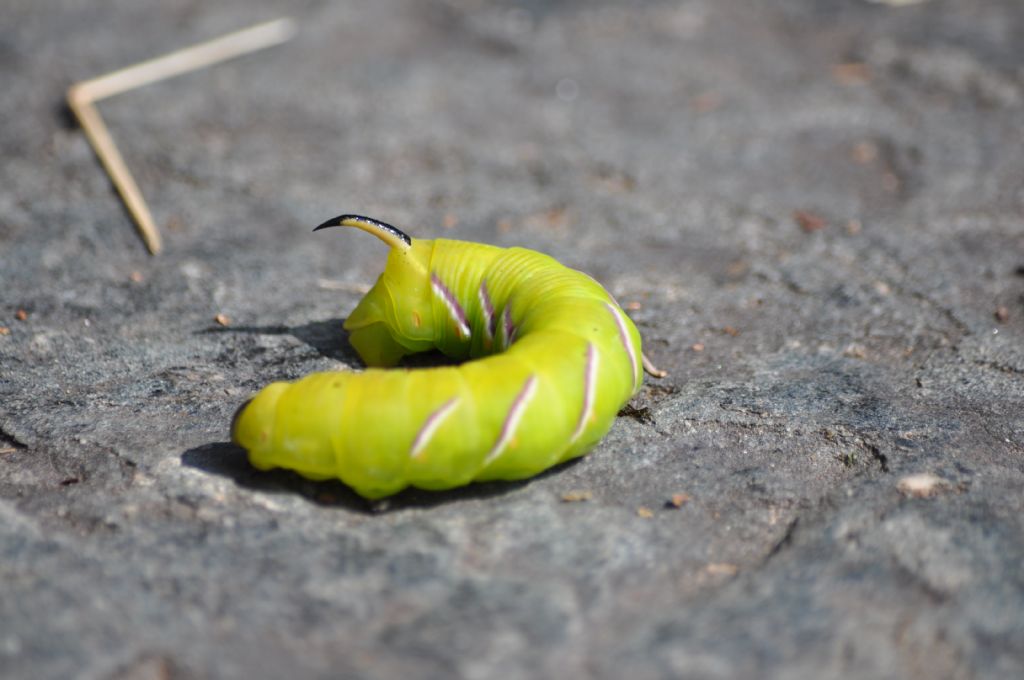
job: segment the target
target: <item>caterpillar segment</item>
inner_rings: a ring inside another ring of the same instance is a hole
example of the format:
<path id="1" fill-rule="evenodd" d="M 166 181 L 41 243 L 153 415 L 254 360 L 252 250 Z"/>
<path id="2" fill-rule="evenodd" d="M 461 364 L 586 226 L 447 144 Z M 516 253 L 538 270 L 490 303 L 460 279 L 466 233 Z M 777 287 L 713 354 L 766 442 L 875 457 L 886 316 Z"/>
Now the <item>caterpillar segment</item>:
<path id="1" fill-rule="evenodd" d="M 247 450 L 251 463 L 259 469 L 286 468 L 313 479 L 337 478 L 368 499 L 378 499 L 411 486 L 433 490 L 450 488 L 476 481 L 522 479 L 587 452 L 608 432 L 618 411 L 641 386 L 645 364 L 638 330 L 614 300 L 595 280 L 535 251 L 443 239 L 415 240 L 391 225 L 358 215 L 341 215 L 316 228 L 348 226 L 375 234 L 391 248 L 383 273 L 344 323 L 351 343 L 369 368 L 363 372 L 317 372 L 294 382 L 272 382 L 238 410 L 232 425 L 232 440 Z M 455 366 L 402 370 L 391 369 L 404 356 L 433 349 L 465 363 Z"/>

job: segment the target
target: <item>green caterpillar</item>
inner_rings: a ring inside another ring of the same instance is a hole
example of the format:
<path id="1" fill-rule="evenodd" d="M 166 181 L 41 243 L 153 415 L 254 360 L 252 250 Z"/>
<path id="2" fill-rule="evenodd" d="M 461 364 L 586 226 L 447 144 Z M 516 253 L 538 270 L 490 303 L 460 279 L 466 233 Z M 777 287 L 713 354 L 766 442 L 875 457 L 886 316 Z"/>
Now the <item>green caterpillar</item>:
<path id="1" fill-rule="evenodd" d="M 522 479 L 587 452 L 608 432 L 619 409 L 640 389 L 644 369 L 659 375 L 642 354 L 640 333 L 615 301 L 595 280 L 535 251 L 450 240 L 414 240 L 391 225 L 358 215 L 341 215 L 317 227 L 349 226 L 373 233 L 391 247 L 383 274 L 344 323 L 352 345 L 370 368 L 363 372 L 317 372 L 293 383 L 273 382 L 240 408 L 232 424 L 232 440 L 247 450 L 251 464 L 260 469 L 285 467 L 314 480 L 338 478 L 365 498 L 378 499 L 411 486 L 434 490 L 452 488 L 474 481 Z M 403 356 L 436 348 L 458 360 L 475 359 L 456 366 L 408 370 L 382 370 L 395 365 Z"/>

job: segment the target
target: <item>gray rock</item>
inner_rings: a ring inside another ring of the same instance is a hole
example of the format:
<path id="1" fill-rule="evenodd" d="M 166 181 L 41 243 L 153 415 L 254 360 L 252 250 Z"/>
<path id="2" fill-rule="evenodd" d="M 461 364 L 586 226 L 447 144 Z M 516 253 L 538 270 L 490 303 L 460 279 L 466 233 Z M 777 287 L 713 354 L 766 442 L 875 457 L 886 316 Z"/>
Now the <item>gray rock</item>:
<path id="1" fill-rule="evenodd" d="M 175 0 L 151 4 L 8 3 L 0 33 L 0 327 L 0 526 L 0 676 L 37 678 L 350 677 L 843 678 L 1024 677 L 1024 192 L 1024 72 L 1021 67 L 1024 6 L 1014 0 L 928 2 L 905 7 L 863 2 L 496 2 L 394 0 L 293 6 L 302 33 L 287 45 L 112 98 L 99 106 L 165 234 L 166 252 L 148 258 L 84 137 L 60 103 L 68 84 L 275 16 L 270 2 L 210 6 Z M 359 362 L 339 325 L 384 263 L 381 245 L 357 234 L 309 233 L 311 226 L 345 210 L 378 216 L 420 234 L 538 248 L 599 278 L 632 310 L 650 356 L 671 375 L 648 383 L 592 455 L 525 483 L 477 485 L 446 493 L 408 492 L 372 508 L 341 485 L 254 471 L 226 438 L 231 414 L 261 384 Z M 925 472 L 942 480 L 926 495 L 900 491 L 900 479 Z M 561 501 L 572 490 L 591 493 L 586 502 Z M 680 492 L 690 497 L 679 509 L 664 504 Z"/>

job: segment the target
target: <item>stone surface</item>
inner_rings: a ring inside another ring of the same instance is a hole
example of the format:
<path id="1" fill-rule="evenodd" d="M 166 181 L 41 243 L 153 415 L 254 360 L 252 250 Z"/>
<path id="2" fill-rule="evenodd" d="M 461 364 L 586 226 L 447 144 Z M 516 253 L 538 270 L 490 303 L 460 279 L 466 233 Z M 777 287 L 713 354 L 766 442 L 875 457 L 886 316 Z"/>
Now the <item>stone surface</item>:
<path id="1" fill-rule="evenodd" d="M 1007 678 L 1024 676 L 1024 69 L 1024 6 L 1016 0 L 935 0 L 904 7 L 858 1 L 494 2 L 447 0 L 289 4 L 302 33 L 287 45 L 113 98 L 99 106 L 164 230 L 166 253 L 148 258 L 88 145 L 60 103 L 68 84 L 277 15 L 276 3 L 121 2 L 6 2 L 0 37 L 0 327 L 0 545 L 0 676 L 37 678 L 450 677 L 707 678 Z M 340 485 L 254 471 L 226 440 L 231 413 L 262 383 L 357 362 L 339 324 L 384 262 L 380 243 L 355 233 L 309 234 L 310 227 L 345 210 L 379 216 L 412 232 L 536 248 L 597 276 L 632 310 L 653 359 L 671 374 L 647 385 L 591 456 L 525 483 L 480 485 L 444 494 L 410 492 L 372 509 Z M 926 495 L 904 492 L 912 474 L 938 477 Z"/>

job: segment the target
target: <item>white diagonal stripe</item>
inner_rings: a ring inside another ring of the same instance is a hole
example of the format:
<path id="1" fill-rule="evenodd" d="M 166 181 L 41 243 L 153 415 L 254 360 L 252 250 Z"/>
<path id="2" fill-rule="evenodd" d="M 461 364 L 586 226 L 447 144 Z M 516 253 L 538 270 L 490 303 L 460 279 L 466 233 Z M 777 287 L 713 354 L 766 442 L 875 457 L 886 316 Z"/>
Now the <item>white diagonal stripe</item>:
<path id="1" fill-rule="evenodd" d="M 459 402 L 459 397 L 454 397 L 448 401 L 428 416 L 414 440 L 410 452 L 410 457 L 415 459 L 419 457 L 426 448 L 437 431 L 442 424 L 455 410 Z"/>
<path id="2" fill-rule="evenodd" d="M 514 436 L 520 422 L 529 404 L 536 394 L 536 375 L 530 375 L 511 406 L 504 422 L 498 438 L 491 450 L 486 456 L 482 467 L 488 467 L 505 449 Z"/>
<path id="3" fill-rule="evenodd" d="M 486 280 L 482 280 L 478 292 L 478 296 L 484 320 L 484 328 L 486 339 L 493 342 L 494 336 L 494 326 L 495 318 L 493 305 L 486 287 Z"/>
<path id="4" fill-rule="evenodd" d="M 583 403 L 578 423 L 569 443 L 570 446 L 581 436 L 590 420 L 594 409 L 599 358 L 598 350 L 592 343 L 588 343 L 587 352 L 587 359 L 584 371 L 584 388 Z"/>
<path id="5" fill-rule="evenodd" d="M 610 303 L 605 303 L 615 320 L 618 328 L 621 341 L 629 358 L 632 371 L 632 383 L 635 389 L 637 382 L 637 378 L 638 364 L 635 349 L 630 335 L 628 331 L 628 326 L 623 314 L 617 305 Z"/>
<path id="6" fill-rule="evenodd" d="M 451 318 L 455 322 L 460 334 L 463 339 L 468 339 L 471 335 L 471 330 L 468 324 L 468 320 L 464 311 L 453 294 L 445 285 L 435 273 L 431 277 L 432 290 L 441 300 L 447 309 Z"/>

